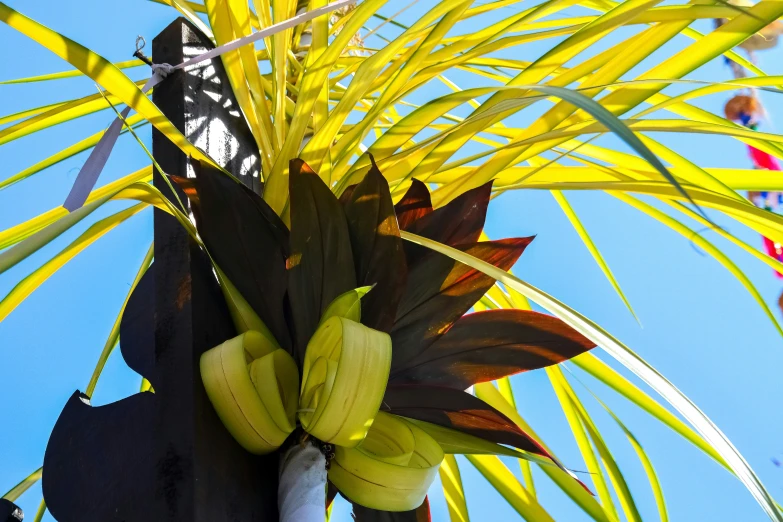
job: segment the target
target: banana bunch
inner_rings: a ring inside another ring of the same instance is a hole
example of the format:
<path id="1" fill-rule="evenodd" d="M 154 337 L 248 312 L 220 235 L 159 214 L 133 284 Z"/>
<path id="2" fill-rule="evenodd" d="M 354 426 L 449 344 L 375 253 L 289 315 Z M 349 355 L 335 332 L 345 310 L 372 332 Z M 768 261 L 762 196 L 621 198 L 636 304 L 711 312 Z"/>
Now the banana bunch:
<path id="1" fill-rule="evenodd" d="M 444 456 L 443 450 L 435 440 L 420 428 L 402 418 L 379 411 L 389 378 L 392 349 L 390 335 L 361 325 L 361 298 L 370 288 L 364 287 L 341 294 L 326 309 L 315 333 L 307 344 L 300 388 L 298 368 L 292 356 L 278 346 L 270 332 L 223 274 L 217 271 L 237 329 L 243 333 L 204 353 L 200 362 L 201 375 L 209 398 L 224 425 L 240 445 L 253 454 L 268 454 L 280 447 L 299 421 L 304 430 L 319 440 L 335 445 L 335 458 L 329 471 L 329 478 L 345 495 L 364 506 L 385 511 L 407 511 L 420 506 Z"/>
<path id="2" fill-rule="evenodd" d="M 287 224 L 259 195 L 212 167 L 193 161 L 195 178 L 176 178 L 190 201 L 199 237 L 211 261 L 238 335 L 202 355 L 201 372 L 206 391 L 226 428 L 247 451 L 257 454 L 274 452 L 298 429 L 335 448 L 328 475 L 334 488 L 357 506 L 384 512 L 416 511 L 423 518 L 428 511 L 425 495 L 446 453 L 507 455 L 564 468 L 536 440 L 500 411 L 465 390 L 473 385 L 561 362 L 593 348 L 595 344 L 556 318 L 525 310 L 489 310 L 467 313 L 496 281 L 472 266 L 414 244 L 403 244 L 401 233 L 453 248 L 505 271 L 514 264 L 533 238 L 509 238 L 493 241 L 480 241 L 492 190 L 490 183 L 471 189 L 443 206 L 434 209 L 427 184 L 414 179 L 398 204 L 393 203 L 388 183 L 370 155 L 366 173 L 337 195 L 301 158 L 290 161 L 288 178 L 290 202 Z"/>
<path id="3" fill-rule="evenodd" d="M 335 456 L 329 471 L 329 478 L 338 489 L 355 502 L 368 507 L 390 511 L 405 511 L 413 509 L 421 505 L 444 457 L 444 451 L 434 439 L 420 428 L 402 418 L 379 411 L 366 437 L 355 449 L 337 446 Z"/>

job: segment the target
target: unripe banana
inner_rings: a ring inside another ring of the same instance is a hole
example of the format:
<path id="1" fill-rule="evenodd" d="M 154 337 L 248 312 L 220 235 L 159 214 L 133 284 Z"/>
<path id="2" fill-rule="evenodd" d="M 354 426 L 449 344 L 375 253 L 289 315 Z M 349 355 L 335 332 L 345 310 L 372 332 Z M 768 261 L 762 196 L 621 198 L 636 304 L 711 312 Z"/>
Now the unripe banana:
<path id="1" fill-rule="evenodd" d="M 255 331 L 263 335 L 269 345 L 274 349 L 281 348 L 272 333 L 236 288 L 220 269 L 215 267 L 219 279 L 222 292 L 228 306 L 231 317 L 237 331 L 241 333 L 251 330 Z"/>
<path id="2" fill-rule="evenodd" d="M 292 357 L 282 349 L 270 350 L 267 339 L 260 333 L 250 330 L 202 354 L 200 365 L 202 379 L 209 398 L 224 425 L 238 443 L 251 453 L 258 454 L 269 453 L 279 447 L 294 428 L 298 383 L 298 370 Z M 259 356 L 248 365 L 250 354 Z"/>
<path id="3" fill-rule="evenodd" d="M 369 508 L 386 511 L 406 511 L 415 509 L 421 505 L 444 457 L 443 451 L 436 441 L 420 428 L 400 417 L 379 412 L 364 441 L 354 449 L 337 447 L 328 475 L 333 484 L 349 499 Z"/>
<path id="4" fill-rule="evenodd" d="M 305 355 L 301 390 L 299 419 L 305 430 L 320 440 L 344 447 L 354 447 L 363 440 L 381 404 L 388 380 L 391 360 L 391 340 L 388 335 L 339 316 L 332 316 L 320 325 L 308 344 Z"/>
<path id="5" fill-rule="evenodd" d="M 334 316 L 342 317 L 358 323 L 361 319 L 361 298 L 372 289 L 371 285 L 350 290 L 340 295 L 331 302 L 323 314 L 319 322 L 319 326 L 328 319 Z"/>

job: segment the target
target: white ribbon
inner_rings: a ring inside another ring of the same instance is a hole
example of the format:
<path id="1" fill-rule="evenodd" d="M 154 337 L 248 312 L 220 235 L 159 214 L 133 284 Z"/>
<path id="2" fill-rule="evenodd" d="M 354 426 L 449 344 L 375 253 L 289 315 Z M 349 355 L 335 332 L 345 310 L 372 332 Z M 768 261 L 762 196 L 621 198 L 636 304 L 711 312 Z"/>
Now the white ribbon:
<path id="1" fill-rule="evenodd" d="M 217 47 L 177 65 L 163 64 L 156 64 L 152 66 L 153 74 L 143 87 L 141 92 L 146 93 L 170 74 L 178 70 L 216 57 L 280 32 L 312 20 L 317 17 L 356 2 L 358 0 L 339 0 L 325 6 L 298 15 L 260 30 L 252 34 Z M 105 132 L 80 170 L 70 192 L 63 205 L 70 213 L 82 207 L 96 183 L 121 132 L 124 120 L 129 115 L 131 108 L 127 107 L 121 112 L 122 118 L 116 118 Z"/>
<path id="2" fill-rule="evenodd" d="M 324 456 L 319 449 L 309 443 L 303 446 L 299 445 L 294 446 L 281 456 L 279 470 L 278 500 L 279 516 L 280 522 L 323 522 L 325 515 L 325 496 L 327 480 L 326 462 Z"/>

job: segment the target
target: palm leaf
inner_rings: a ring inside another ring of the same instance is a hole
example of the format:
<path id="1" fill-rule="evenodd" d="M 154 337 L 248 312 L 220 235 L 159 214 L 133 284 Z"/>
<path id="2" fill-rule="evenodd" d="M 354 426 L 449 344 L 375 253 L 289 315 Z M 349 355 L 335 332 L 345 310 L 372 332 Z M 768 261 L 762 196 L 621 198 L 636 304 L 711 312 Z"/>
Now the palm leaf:
<path id="1" fill-rule="evenodd" d="M 261 51 L 246 46 L 223 58 L 232 88 L 258 145 L 266 187 L 264 198 L 286 223 L 291 221 L 289 161 L 299 155 L 312 164 L 326 187 L 347 202 L 372 165 L 364 150 L 373 153 L 395 199 L 401 234 L 452 258 L 441 272 L 470 273 L 471 284 L 454 290 L 481 293 L 476 309 L 529 308 L 527 298 L 543 306 L 610 352 L 662 395 L 696 427 L 695 431 L 592 354 L 579 355 L 574 362 L 739 476 L 773 520 L 782 520 L 772 499 L 733 446 L 702 412 L 643 360 L 596 325 L 549 296 L 505 272 L 516 258 L 497 262 L 464 243 L 475 243 L 491 199 L 511 190 L 549 190 L 626 307 L 634 312 L 603 256 L 563 193 L 567 190 L 603 190 L 674 231 L 692 238 L 741 282 L 777 328 L 781 328 L 749 278 L 721 250 L 674 217 L 679 212 L 706 226 L 712 224 L 702 209 L 712 209 L 783 243 L 783 218 L 749 205 L 737 190 L 783 190 L 782 178 L 775 173 L 698 165 L 651 137 L 657 132 L 726 136 L 783 158 L 783 137 L 746 129 L 691 104 L 709 95 L 749 85 L 778 95 L 783 77 L 769 75 L 732 48 L 783 14 L 782 2 L 766 0 L 746 10 L 725 4 L 660 5 L 659 0 L 547 0 L 531 7 L 516 0 L 485 2 L 430 0 L 424 13 L 408 22 L 397 6 L 383 0 L 365 0 L 357 8 L 267 37 Z M 126 74 L 139 60 L 115 63 L 0 3 L 0 20 L 67 61 L 76 69 L 13 79 L 2 83 L 30 84 L 86 76 L 106 91 L 65 100 L 44 100 L 36 107 L 0 117 L 0 146 L 18 147 L 18 139 L 74 122 L 117 105 L 131 106 L 138 114 L 127 120 L 132 127 L 150 123 L 187 153 L 209 163 L 159 111 Z M 83 220 L 88 229 L 19 282 L 0 304 L 0 321 L 68 260 L 149 204 L 175 215 L 199 244 L 219 240 L 199 229 L 149 185 L 153 169 L 147 167 L 93 191 L 85 207 L 71 214 L 59 207 L 0 231 L 0 274 L 15 266 Z M 291 16 L 305 3 L 284 0 L 218 1 L 153 0 L 173 7 L 219 45 Z M 524 486 L 494 456 L 470 457 L 472 462 L 520 514 L 534 521 L 551 519 L 536 500 L 530 459 L 490 444 L 480 451 L 520 457 Z M 631 495 L 596 426 L 565 379 L 560 379 L 561 404 L 571 412 L 575 434 L 581 432 L 603 461 L 626 517 L 637 518 Z M 96 145 L 103 130 L 95 126 L 92 134 L 46 157 L 31 157 L 30 166 L 0 181 L 0 189 L 24 190 L 30 178 Z M 737 81 L 707 84 L 683 79 L 687 74 L 722 55 L 757 75 Z M 499 380 L 500 391 L 487 382 L 475 387 L 479 396 L 543 445 L 516 409 L 509 379 Z M 540 469 L 594 520 L 615 519 L 561 469 L 541 464 Z M 362 222 L 383 223 L 391 204 L 359 206 L 366 186 L 345 209 L 349 232 L 355 240 Z M 456 460 L 442 469 L 452 520 L 468 520 Z M 649 479 L 662 519 L 666 516 L 660 484 L 638 440 L 616 419 L 638 454 Z M 778 271 L 783 265 L 720 228 L 716 232 Z M 386 250 L 369 241 L 352 257 L 369 259 L 395 252 L 398 240 Z M 125 198 L 137 202 L 97 221 L 93 213 L 107 203 Z M 705 36 L 689 26 L 694 21 L 721 17 L 728 22 Z M 92 389 L 116 340 L 116 323 L 89 384 Z M 613 132 L 631 146 L 631 154 L 603 145 L 602 135 Z M 410 242 L 404 244 L 406 262 L 428 255 L 425 249 Z M 440 324 L 445 332 L 466 309 L 454 306 Z M 476 441 L 443 432 L 443 439 L 479 450 Z M 671 208 L 666 213 L 634 196 L 649 196 Z M 421 197 L 422 180 L 437 188 L 431 201 Z M 331 212 L 339 212 L 325 189 L 317 196 Z M 654 53 L 663 57 L 637 74 L 638 66 Z M 544 46 L 543 56 L 528 59 L 530 44 Z M 672 97 L 661 91 L 675 84 L 685 92 Z M 464 203 L 460 211 L 442 211 L 446 202 Z M 598 44 L 628 33 L 607 49 Z M 312 0 L 309 9 L 325 6 L 328 0 Z M 569 7 L 586 7 L 575 17 Z M 421 231 L 406 226 L 419 219 Z"/>
<path id="2" fill-rule="evenodd" d="M 401 237 L 432 249 L 475 268 L 508 286 L 513 288 L 549 311 L 592 340 L 664 397 L 668 402 L 693 424 L 695 428 L 716 450 L 727 463 L 734 473 L 748 489 L 770 518 L 774 520 L 783 520 L 783 515 L 779 512 L 773 499 L 743 457 L 728 439 L 702 411 L 669 381 L 636 354 L 597 325 L 557 300 L 514 276 L 491 265 L 457 250 L 419 236 L 403 232 Z"/>

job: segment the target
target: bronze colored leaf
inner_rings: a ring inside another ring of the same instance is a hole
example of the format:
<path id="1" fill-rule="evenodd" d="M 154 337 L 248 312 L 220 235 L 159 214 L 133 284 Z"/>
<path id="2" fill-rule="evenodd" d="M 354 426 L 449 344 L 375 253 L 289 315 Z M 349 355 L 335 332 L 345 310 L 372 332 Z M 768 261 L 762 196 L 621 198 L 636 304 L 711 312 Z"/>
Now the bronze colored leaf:
<path id="1" fill-rule="evenodd" d="M 442 336 L 407 364 L 405 369 L 391 375 L 391 382 L 424 384 L 442 386 L 463 390 L 476 383 L 489 381 L 520 372 L 544 367 L 564 361 L 593 348 L 595 344 L 555 317 L 533 311 L 519 310 L 489 310 L 463 316 Z"/>
<path id="2" fill-rule="evenodd" d="M 269 206 L 254 192 L 213 167 L 193 160 L 196 177 L 193 181 L 198 198 L 190 198 L 200 235 L 214 260 L 274 335 L 281 347 L 290 350 L 291 340 L 288 325 L 285 318 L 286 270 L 286 260 L 288 253 L 288 231 L 284 224 Z"/>
<path id="3" fill-rule="evenodd" d="M 409 269 L 408 283 L 397 311 L 396 321 L 391 333 L 393 346 L 392 372 L 407 368 L 409 362 L 425 350 L 442 335 L 484 295 L 495 282 L 491 277 L 436 252 L 430 252 L 418 263 Z M 497 241 L 477 243 L 457 248 L 504 270 L 510 269 L 533 238 L 512 238 Z"/>
<path id="4" fill-rule="evenodd" d="M 338 199 L 341 205 L 346 206 L 351 199 L 353 192 L 356 188 L 358 184 L 354 184 L 347 187 L 342 193 Z"/>
<path id="5" fill-rule="evenodd" d="M 433 211 L 431 200 L 430 193 L 425 184 L 413 178 L 411 186 L 403 197 L 395 206 L 399 228 L 407 231 L 417 221 Z"/>
<path id="6" fill-rule="evenodd" d="M 453 247 L 477 242 L 483 229 L 491 193 L 492 181 L 481 186 L 465 192 L 446 205 L 424 215 L 404 228 L 404 230 Z M 405 247 L 406 256 L 409 266 L 413 266 L 429 253 L 427 249 L 421 246 L 406 242 Z"/>
<path id="7" fill-rule="evenodd" d="M 358 504 L 353 503 L 353 514 L 356 522 L 431 522 L 431 516 L 428 498 L 427 496 L 420 507 L 414 510 L 401 512 L 397 512 L 379 511 L 364 507 Z"/>
<path id="8" fill-rule="evenodd" d="M 327 481 L 327 490 L 325 506 L 327 510 L 328 510 L 335 499 L 339 493 L 339 491 L 335 485 L 331 481 Z"/>
<path id="9" fill-rule="evenodd" d="M 534 439 L 528 435 L 512 421 L 500 412 L 476 397 L 463 391 L 439 386 L 389 384 L 381 408 L 393 414 L 438 425 L 472 435 L 494 443 L 508 445 L 532 453 L 552 458 L 544 448 Z"/>
<path id="10" fill-rule="evenodd" d="M 380 331 L 389 332 L 394 322 L 397 308 L 402 296 L 407 278 L 407 267 L 388 184 L 371 157 L 372 166 L 362 182 L 355 187 L 345 208 L 356 274 L 357 286 L 373 286 L 372 290 L 362 299 L 361 319 L 363 324 Z"/>
<path id="11" fill-rule="evenodd" d="M 338 200 L 322 180 L 300 158 L 290 161 L 289 175 L 291 218 L 290 256 L 288 260 L 289 294 L 294 326 L 295 352 L 300 362 L 303 358 L 307 343 L 314 332 L 323 312 L 335 297 L 357 287 L 348 227 L 344 211 Z"/>

